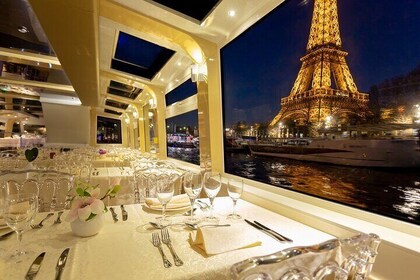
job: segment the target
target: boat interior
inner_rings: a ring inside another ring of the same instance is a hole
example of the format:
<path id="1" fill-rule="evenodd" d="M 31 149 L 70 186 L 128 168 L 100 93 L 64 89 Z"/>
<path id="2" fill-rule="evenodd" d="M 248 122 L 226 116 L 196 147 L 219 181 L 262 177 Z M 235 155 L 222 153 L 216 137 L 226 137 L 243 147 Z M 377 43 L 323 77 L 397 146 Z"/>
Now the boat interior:
<path id="1" fill-rule="evenodd" d="M 198 114 L 200 154 L 200 163 L 211 162 L 211 169 L 222 173 L 223 178 L 236 177 L 224 172 L 222 75 L 220 50 L 275 8 L 282 4 L 285 0 L 200 0 L 194 1 L 130 0 L 0 0 L 0 59 L 2 66 L 0 81 L 0 116 L 2 140 L 24 137 L 44 138 L 43 146 L 59 146 L 69 148 L 84 146 L 91 146 L 105 149 L 109 146 L 130 148 L 153 154 L 160 159 L 193 169 L 199 169 L 199 165 L 167 157 L 167 119 L 192 111 Z M 342 238 L 361 232 L 377 234 L 383 241 L 370 279 L 400 280 L 418 279 L 420 258 L 420 229 L 418 225 L 398 220 L 249 179 L 245 179 L 245 188 L 242 199 L 265 208 L 332 235 Z M 121 134 L 110 144 L 100 141 L 97 130 L 101 119 L 109 122 L 116 119 L 121 127 Z M 195 87 L 195 94 L 167 105 L 167 95 L 181 85 L 192 82 Z M 312 1 L 301 0 L 303 6 Z M 250 67 L 257 61 L 249 61 Z"/>

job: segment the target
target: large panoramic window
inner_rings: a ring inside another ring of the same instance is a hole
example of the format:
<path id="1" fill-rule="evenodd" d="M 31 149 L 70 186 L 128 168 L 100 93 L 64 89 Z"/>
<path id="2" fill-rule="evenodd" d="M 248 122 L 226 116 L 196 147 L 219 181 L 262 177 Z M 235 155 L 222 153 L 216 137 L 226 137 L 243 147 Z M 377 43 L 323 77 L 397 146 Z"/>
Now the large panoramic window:
<path id="1" fill-rule="evenodd" d="M 98 115 L 97 120 L 97 144 L 122 144 L 121 129 L 121 120 L 117 119 L 103 117 Z"/>
<path id="2" fill-rule="evenodd" d="M 312 1 L 290 0 L 282 4 L 242 34 L 221 49 L 225 172 L 343 204 L 420 225 L 420 139 L 420 38 L 418 34 L 420 22 L 417 12 L 420 8 L 420 2 L 409 0 L 326 1 L 316 0 Z"/>
<path id="3" fill-rule="evenodd" d="M 170 118 L 166 119 L 167 145 L 167 153 L 168 157 L 174 158 L 198 165 L 199 163 L 199 145 L 198 122 L 198 111 L 194 110 L 187 113 L 183 114 Z"/>
<path id="4" fill-rule="evenodd" d="M 167 152 L 167 156 L 173 158 L 195 164 L 199 165 L 200 150 L 199 143 L 198 115 L 196 94 L 197 92 L 197 86 L 189 79 L 165 95 L 166 106 L 166 116 Z"/>

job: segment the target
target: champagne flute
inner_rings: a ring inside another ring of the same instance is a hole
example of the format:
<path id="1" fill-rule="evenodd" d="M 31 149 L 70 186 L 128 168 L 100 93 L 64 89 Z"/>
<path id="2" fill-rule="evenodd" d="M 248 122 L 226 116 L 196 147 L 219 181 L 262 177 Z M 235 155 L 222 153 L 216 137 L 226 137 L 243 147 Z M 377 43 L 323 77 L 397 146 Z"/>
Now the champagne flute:
<path id="1" fill-rule="evenodd" d="M 19 259 L 16 261 L 19 261 L 20 257 L 28 253 L 28 252 L 21 250 L 21 242 L 23 233 L 29 226 L 35 217 L 38 209 L 38 199 L 37 195 L 33 194 L 11 194 L 6 197 L 4 207 L 4 212 L 3 216 L 8 226 L 16 232 L 18 241 L 18 247 L 15 253 L 10 257 Z"/>
<path id="2" fill-rule="evenodd" d="M 198 218 L 194 217 L 194 211 L 193 207 L 196 199 L 200 193 L 202 189 L 201 179 L 201 175 L 200 174 L 196 174 L 192 172 L 187 172 L 184 176 L 183 185 L 185 192 L 188 196 L 190 200 L 191 206 L 191 212 L 190 217 L 186 218 L 183 222 L 188 223 L 195 224 L 199 222 Z"/>
<path id="3" fill-rule="evenodd" d="M 213 215 L 214 207 L 214 200 L 221 188 L 221 177 L 220 173 L 213 173 L 210 171 L 204 173 L 202 183 L 205 191 L 210 201 L 210 215 L 204 219 L 208 222 L 218 223 L 219 219 Z"/>
<path id="4" fill-rule="evenodd" d="M 156 185 L 156 195 L 159 201 L 162 205 L 162 217 L 158 217 L 158 222 L 160 226 L 167 226 L 171 224 L 171 222 L 166 216 L 166 207 L 169 202 L 172 198 L 174 193 L 175 183 L 175 182 L 171 176 L 160 175 L 157 180 Z"/>
<path id="5" fill-rule="evenodd" d="M 226 217 L 229 219 L 241 219 L 240 215 L 236 213 L 236 207 L 237 201 L 240 197 L 242 195 L 243 189 L 243 180 L 241 179 L 229 179 L 228 182 L 227 190 L 230 197 L 233 201 L 233 212 Z"/>

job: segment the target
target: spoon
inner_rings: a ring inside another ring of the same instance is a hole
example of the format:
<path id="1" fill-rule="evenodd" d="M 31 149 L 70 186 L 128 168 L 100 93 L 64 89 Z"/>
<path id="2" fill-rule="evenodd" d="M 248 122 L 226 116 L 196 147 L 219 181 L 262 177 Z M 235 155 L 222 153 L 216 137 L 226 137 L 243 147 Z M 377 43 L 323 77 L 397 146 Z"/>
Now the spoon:
<path id="1" fill-rule="evenodd" d="M 153 227 L 157 229 L 161 229 L 165 228 L 169 226 L 180 225 L 186 225 L 183 223 L 178 223 L 172 224 L 165 226 L 159 224 L 154 222 L 149 222 L 149 224 L 153 226 Z"/>
<path id="2" fill-rule="evenodd" d="M 185 223 L 185 225 L 186 225 L 190 228 L 194 230 L 198 230 L 199 228 L 208 227 L 227 227 L 232 225 L 228 224 L 214 224 L 200 225 L 200 226 L 197 224 Z"/>

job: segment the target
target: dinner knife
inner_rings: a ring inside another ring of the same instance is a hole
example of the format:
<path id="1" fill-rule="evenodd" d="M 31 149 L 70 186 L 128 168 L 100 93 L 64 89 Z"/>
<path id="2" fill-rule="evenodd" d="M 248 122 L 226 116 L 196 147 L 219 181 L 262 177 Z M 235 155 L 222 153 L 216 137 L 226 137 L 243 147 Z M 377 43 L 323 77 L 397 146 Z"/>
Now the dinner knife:
<path id="1" fill-rule="evenodd" d="M 66 248 L 61 254 L 59 258 L 58 259 L 56 267 L 56 271 L 55 280 L 57 280 L 61 279 L 61 276 L 64 269 L 64 267 L 66 263 L 68 256 L 70 248 Z"/>
<path id="2" fill-rule="evenodd" d="M 258 225 L 266 230 L 270 232 L 274 235 L 276 235 L 285 240 L 285 241 L 292 242 L 294 241 L 292 240 L 291 239 L 286 237 L 275 231 L 260 223 L 254 220 L 254 223 Z"/>
<path id="3" fill-rule="evenodd" d="M 244 219 L 246 223 L 247 222 L 250 225 L 259 230 L 265 233 L 275 239 L 281 242 L 287 241 L 284 239 L 279 237 L 268 231 L 262 227 L 246 219 Z"/>
<path id="4" fill-rule="evenodd" d="M 45 255 L 45 252 L 42 252 L 34 261 L 31 265 L 26 275 L 25 276 L 25 280 L 30 280 L 34 279 L 38 272 Z"/>
<path id="5" fill-rule="evenodd" d="M 11 230 L 13 231 L 8 232 L 4 234 L 0 235 L 0 240 L 7 238 L 9 236 L 15 232 L 16 231 Z"/>
<path id="6" fill-rule="evenodd" d="M 128 212 L 125 210 L 124 205 L 121 205 L 122 217 L 123 221 L 126 221 L 128 218 Z"/>

